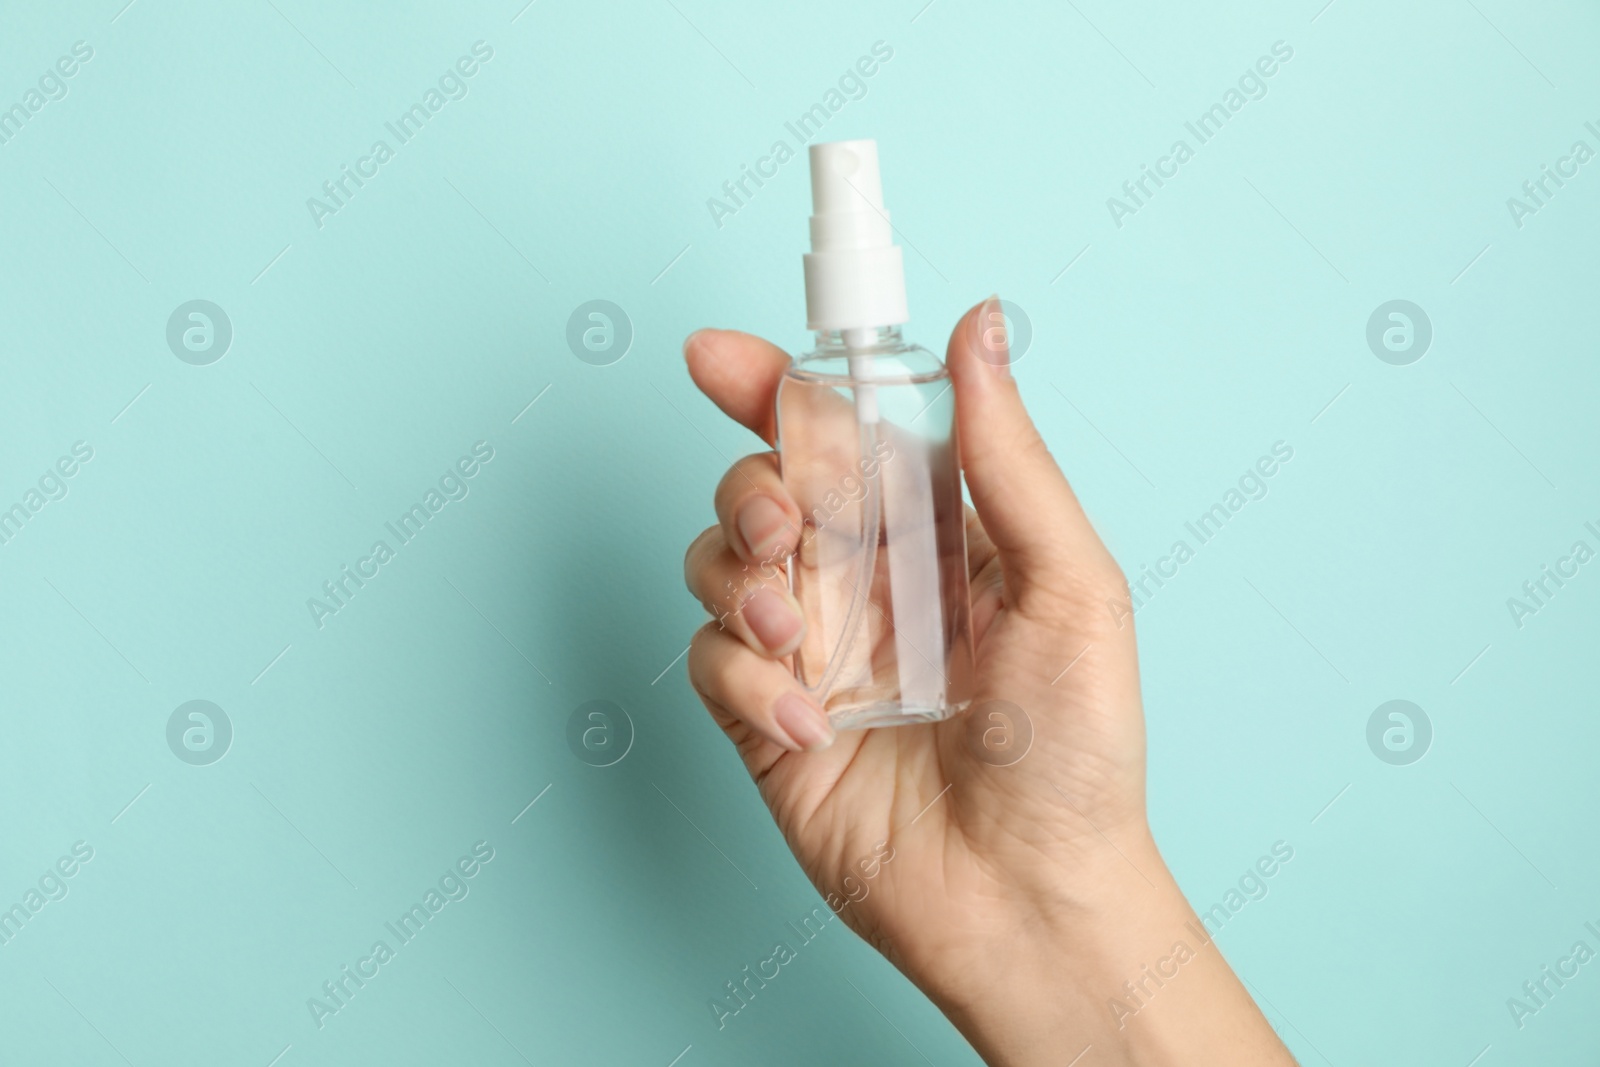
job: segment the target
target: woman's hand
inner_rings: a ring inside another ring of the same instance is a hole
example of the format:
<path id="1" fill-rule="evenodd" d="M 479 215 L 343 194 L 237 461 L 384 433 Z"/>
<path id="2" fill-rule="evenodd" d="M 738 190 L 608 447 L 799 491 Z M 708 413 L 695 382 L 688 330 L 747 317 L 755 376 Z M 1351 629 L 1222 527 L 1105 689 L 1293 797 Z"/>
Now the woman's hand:
<path id="1" fill-rule="evenodd" d="M 725 475 L 714 496 L 718 521 L 690 545 L 685 564 L 688 587 L 716 618 L 696 634 L 689 653 L 690 682 L 738 750 L 803 870 L 845 921 L 932 997 L 991 1063 L 1066 1063 L 1087 1046 L 1099 1053 L 1089 1063 L 1292 1063 L 1179 894 L 1148 833 L 1144 800 L 1144 738 L 1135 641 L 1126 583 L 1030 420 L 1010 373 L 998 300 L 969 309 L 953 333 L 946 354 L 955 392 L 962 463 L 973 504 L 966 523 L 977 663 L 971 711 L 945 722 L 832 734 L 825 717 L 796 681 L 787 659 L 802 639 L 804 620 L 786 588 L 782 566 L 800 542 L 802 516 L 783 486 L 772 451 L 744 458 Z M 775 393 L 790 359 L 767 341 L 731 331 L 702 330 L 687 339 L 685 353 L 692 379 L 722 410 L 773 445 Z M 1026 753 L 997 756 L 994 739 L 1020 747 L 1032 733 Z M 1165 959 L 1174 977 L 1152 980 L 1146 967 Z M 1187 958 L 1172 963 L 1179 941 Z"/>

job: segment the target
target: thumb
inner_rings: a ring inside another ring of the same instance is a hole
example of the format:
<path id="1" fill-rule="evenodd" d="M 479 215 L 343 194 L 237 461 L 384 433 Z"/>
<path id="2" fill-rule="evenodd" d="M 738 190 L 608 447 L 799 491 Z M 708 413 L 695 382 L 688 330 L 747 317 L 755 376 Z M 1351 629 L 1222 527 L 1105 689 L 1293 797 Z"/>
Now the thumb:
<path id="1" fill-rule="evenodd" d="M 951 334 L 946 357 L 955 392 L 959 445 L 969 493 L 986 531 L 999 553 L 1008 584 L 1021 600 L 1032 590 L 1047 589 L 1059 595 L 1065 582 L 1081 586 L 1095 575 L 1120 585 L 1120 574 L 1027 412 L 1010 367 L 1009 339 L 999 297 L 992 297 L 967 311 Z"/>

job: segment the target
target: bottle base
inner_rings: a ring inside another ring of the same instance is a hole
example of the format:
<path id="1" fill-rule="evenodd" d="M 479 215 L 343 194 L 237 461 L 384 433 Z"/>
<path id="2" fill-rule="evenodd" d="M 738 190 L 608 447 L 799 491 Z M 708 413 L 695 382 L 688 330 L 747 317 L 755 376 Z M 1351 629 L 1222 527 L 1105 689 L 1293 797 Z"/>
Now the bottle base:
<path id="1" fill-rule="evenodd" d="M 845 731 L 943 721 L 955 717 L 968 708 L 970 700 L 940 706 L 910 705 L 897 702 L 881 702 L 829 712 L 829 722 L 836 731 Z"/>

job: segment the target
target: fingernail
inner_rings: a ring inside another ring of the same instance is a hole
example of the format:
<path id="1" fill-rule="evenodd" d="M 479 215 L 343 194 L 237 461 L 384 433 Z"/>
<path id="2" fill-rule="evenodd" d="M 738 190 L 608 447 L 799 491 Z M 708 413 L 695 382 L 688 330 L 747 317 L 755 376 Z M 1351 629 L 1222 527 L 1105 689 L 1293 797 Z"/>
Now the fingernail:
<path id="1" fill-rule="evenodd" d="M 742 614 L 754 635 L 764 648 L 773 655 L 785 654 L 796 641 L 803 627 L 803 620 L 797 608 L 790 599 L 774 590 L 764 587 L 752 595 L 742 608 Z"/>
<path id="2" fill-rule="evenodd" d="M 709 331 L 705 328 L 700 328 L 688 335 L 684 340 L 682 349 L 686 357 L 690 348 L 702 334 Z"/>
<path id="3" fill-rule="evenodd" d="M 985 302 L 981 315 L 980 338 L 980 356 L 1003 376 L 1010 376 L 1010 364 L 1009 337 L 1002 304 L 997 294 L 993 294 Z"/>
<path id="4" fill-rule="evenodd" d="M 774 718 L 778 726 L 804 751 L 815 751 L 827 747 L 834 740 L 835 732 L 821 711 L 798 694 L 788 693 L 779 699 L 774 708 Z"/>
<path id="5" fill-rule="evenodd" d="M 766 496 L 756 496 L 747 501 L 740 510 L 737 521 L 738 529 L 752 557 L 763 559 L 789 525 L 788 516 L 777 502 Z"/>

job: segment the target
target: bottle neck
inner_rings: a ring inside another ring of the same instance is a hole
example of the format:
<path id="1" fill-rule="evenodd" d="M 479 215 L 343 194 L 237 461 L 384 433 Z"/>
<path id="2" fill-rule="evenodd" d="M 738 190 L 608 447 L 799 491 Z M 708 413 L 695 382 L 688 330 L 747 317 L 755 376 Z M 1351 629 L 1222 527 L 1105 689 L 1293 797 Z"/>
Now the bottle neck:
<path id="1" fill-rule="evenodd" d="M 832 355 L 841 355 L 853 352 L 900 349 L 904 346 L 900 325 L 821 331 L 816 332 L 817 352 Z"/>

